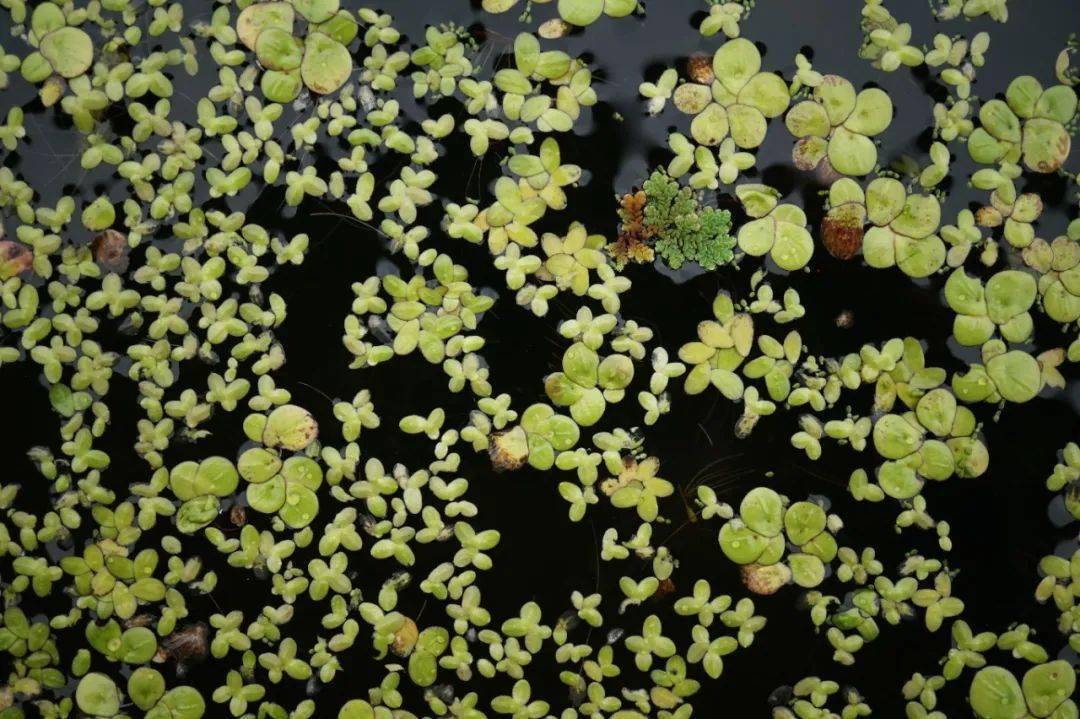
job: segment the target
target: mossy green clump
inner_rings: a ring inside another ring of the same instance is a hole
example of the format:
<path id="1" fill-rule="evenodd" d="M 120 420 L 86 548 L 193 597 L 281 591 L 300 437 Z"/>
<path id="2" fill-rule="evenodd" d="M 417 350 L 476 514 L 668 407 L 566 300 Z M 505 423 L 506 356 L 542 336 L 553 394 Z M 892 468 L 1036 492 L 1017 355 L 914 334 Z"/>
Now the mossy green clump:
<path id="1" fill-rule="evenodd" d="M 732 223 L 730 211 L 703 206 L 690 188 L 682 187 L 664 171 L 657 169 L 643 185 L 646 198 L 644 213 L 646 227 L 655 239 L 654 248 L 668 266 L 676 270 L 688 262 L 695 262 L 708 271 L 733 261 L 736 241 L 730 233 Z"/>

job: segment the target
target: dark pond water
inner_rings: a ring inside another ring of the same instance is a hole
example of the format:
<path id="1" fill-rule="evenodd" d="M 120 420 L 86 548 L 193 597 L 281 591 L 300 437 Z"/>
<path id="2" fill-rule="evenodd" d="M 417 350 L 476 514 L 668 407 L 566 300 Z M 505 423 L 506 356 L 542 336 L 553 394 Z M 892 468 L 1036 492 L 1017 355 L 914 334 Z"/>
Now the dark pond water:
<path id="1" fill-rule="evenodd" d="M 445 392 L 445 375 L 414 356 L 372 370 L 352 371 L 340 338 L 356 280 L 408 266 L 371 230 L 349 219 L 346 207 L 310 200 L 290 212 L 279 187 L 205 205 L 246 211 L 249 219 L 280 233 L 308 232 L 313 244 L 304 265 L 278 270 L 266 287 L 287 299 L 290 317 L 277 333 L 289 358 L 277 380 L 326 427 L 334 426 L 331 402 L 370 388 L 384 427 L 363 434 L 363 454 L 416 468 L 428 461 L 427 443 L 401 438 L 396 419 L 443 405 L 452 418 L 464 418 L 469 397 Z M 1061 447 L 1077 437 L 1080 388 L 1069 368 L 1069 386 L 993 419 L 993 407 L 978 408 L 991 456 L 990 472 L 977 480 L 952 480 L 927 489 L 934 517 L 952 523 L 955 593 L 967 600 L 966 618 L 976 629 L 1002 630 L 1017 620 L 1036 626 L 1049 647 L 1060 646 L 1052 609 L 1033 602 L 1037 560 L 1066 537 L 1048 519 L 1049 494 L 1043 485 Z M 674 108 L 657 118 L 643 116 L 637 85 L 692 53 L 716 47 L 695 31 L 704 4 L 691 0 L 652 0 L 643 19 L 601 22 L 563 41 L 568 51 L 590 55 L 601 101 L 572 137 L 560 138 L 564 160 L 586 167 L 588 182 L 570 191 L 570 211 L 544 220 L 539 229 L 560 230 L 571 217 L 610 237 L 616 232 L 615 193 L 628 191 L 665 157 L 664 137 L 680 118 Z M 675 391 L 673 411 L 647 432 L 645 448 L 663 460 L 663 472 L 690 498 L 696 482 L 714 485 L 721 499 L 735 502 L 751 487 L 766 483 L 795 498 L 824 494 L 846 522 L 841 544 L 872 545 L 891 572 L 911 547 L 934 552 L 933 533 L 892 530 L 897 506 L 856 504 L 844 491 L 850 471 L 868 459 L 832 445 L 816 463 L 789 446 L 793 415 L 762 421 L 749 440 L 737 440 L 731 431 L 740 409 L 710 393 L 694 398 Z M 571 590 L 601 591 L 612 620 L 619 575 L 646 571 L 641 561 L 618 567 L 598 559 L 601 532 L 612 525 L 626 538 L 637 526 L 636 518 L 597 504 L 584 522 L 570 523 L 552 475 L 528 471 L 496 476 L 484 457 L 464 453 L 462 470 L 485 525 L 503 532 L 493 569 L 482 578 L 485 606 L 500 619 L 535 599 L 551 618 L 568 607 Z M 950 645 L 946 632 L 930 634 L 916 623 L 886 628 L 849 669 L 834 663 L 825 636 L 816 635 L 794 591 L 757 601 L 769 624 L 752 646 L 730 658 L 720 681 L 707 683 L 695 702 L 698 712 L 765 716 L 771 691 L 811 674 L 859 687 L 880 717 L 901 715 L 899 688 L 912 672 L 934 673 Z M 817 252 L 810 271 L 781 280 L 798 289 L 809 312 L 798 328 L 814 354 L 841 355 L 869 342 L 910 335 L 928 342 L 928 361 L 953 371 L 967 359 L 949 340 L 952 315 L 942 309 L 939 280 L 914 282 L 897 272 L 870 271 L 858 262 L 842 263 Z M 926 153 L 933 102 L 945 94 L 923 71 L 882 74 L 858 58 L 860 1 L 851 0 L 761 0 L 742 30 L 763 49 L 765 67 L 791 74 L 795 52 L 811 55 L 815 68 L 885 88 L 898 109 L 884 140 L 881 157 Z M 560 300 L 544 320 L 519 309 L 483 250 L 435 234 L 429 242 L 469 267 L 471 281 L 500 298 L 481 326 L 495 391 L 510 393 L 520 407 L 544 398 L 541 378 L 557 365 L 565 344 L 554 328 L 575 309 Z M 1054 57 L 1080 25 L 1080 5 L 1073 0 L 1015 0 L 1008 25 L 982 21 L 950 25 L 959 32 L 991 31 L 992 44 L 974 91 L 985 99 L 1003 91 L 1012 77 L 1025 72 L 1050 82 Z M 718 290 L 746 297 L 750 273 L 731 268 L 713 273 L 634 267 L 621 314 L 651 327 L 669 352 L 690 339 Z M 13 83 L 0 105 L 23 104 L 31 141 L 3 159 L 52 204 L 61 194 L 123 196 L 125 188 L 103 171 L 85 173 L 78 167 L 79 136 L 57 112 L 43 109 L 23 83 Z M 51 500 L 35 481 L 25 450 L 55 440 L 57 421 L 33 364 L 0 367 L 6 419 L 4 481 L 24 481 L 31 511 L 44 512 Z M 715 591 L 742 595 L 738 572 L 717 552 L 715 525 L 689 521 L 674 497 L 668 505 L 673 524 L 657 526 L 654 539 L 680 559 L 675 597 L 689 593 L 694 578 L 707 577 Z M 512 17 L 486 17 L 465 0 L 400 0 L 383 4 L 414 44 L 426 24 L 456 21 L 485 38 L 481 56 L 497 64 L 519 28 Z M 775 123 L 748 179 L 769 183 L 806 209 L 814 226 L 820 218 L 823 183 L 790 167 L 791 138 Z M 134 384 L 117 378 L 110 393 L 113 418 L 104 446 L 114 459 L 104 482 L 120 492 L 149 473 L 131 449 L 139 412 Z M 211 597 L 192 600 L 192 616 L 242 608 L 249 615 L 274 600 L 267 581 L 219 564 L 220 585 Z M 494 159 L 454 164 L 468 149 L 450 144 L 434 191 L 452 200 L 488 198 L 490 181 L 501 172 Z M 333 716 L 338 705 L 379 680 L 366 646 L 361 642 L 342 658 L 344 677 L 318 692 L 319 716 Z M 169 463 L 218 452 L 231 454 L 242 441 L 236 416 L 220 414 L 209 423 L 210 439 L 170 449 Z M 1039 236 L 1053 238 L 1077 213 L 1067 181 L 1054 177 L 1027 185 L 1059 208 L 1039 221 Z M 179 78 L 172 114 L 187 123 L 195 120 L 194 102 L 213 81 L 214 65 L 207 57 L 197 78 Z M 892 11 L 928 41 L 937 30 L 923 1 L 893 0 Z M 972 166 L 957 157 L 944 216 L 971 205 L 980 194 L 963 186 Z M 535 691 L 560 707 L 567 694 L 549 665 L 529 672 Z M 385 577 L 386 567 L 357 557 L 355 582 L 372 598 Z M 208 692 L 220 683 L 223 667 L 209 663 L 192 669 L 186 680 Z M 321 634 L 318 609 L 300 613 L 288 629 L 297 639 Z M 425 605 L 416 576 L 400 610 L 419 618 L 442 609 Z M 627 612 L 615 625 L 634 629 L 668 597 Z M 130 340 L 117 327 L 104 327 L 102 344 L 121 351 Z M 270 687 L 270 697 L 287 704 L 301 698 L 292 683 Z M 1057 326 L 1037 326 L 1041 348 L 1066 339 Z M 429 547 L 419 557 L 418 568 L 442 562 L 448 547 Z M 185 2 L 189 19 L 209 16 L 210 2 Z M 185 551 L 217 556 L 205 540 L 186 539 Z M 483 688 L 484 696 L 504 693 L 508 681 L 499 678 Z M 833 321 L 842 310 L 854 314 L 854 327 L 842 329 Z M 316 159 L 321 169 L 332 167 L 331 147 L 321 147 Z M 442 213 L 436 203 L 420 220 L 435 228 Z M 397 166 L 376 166 L 378 178 L 393 177 Z M 203 384 L 196 362 L 183 380 Z M 610 426 L 636 420 L 629 412 L 612 416 Z M 685 638 L 690 622 L 665 633 Z M 406 103 L 406 110 L 421 119 L 425 110 Z M 461 109 L 448 105 L 429 108 L 433 114 Z M 946 703 L 966 712 L 958 694 Z M 164 231 L 154 242 L 177 245 Z M 856 410 L 869 407 L 869 397 L 859 396 Z M 277 123 L 283 138 L 292 120 Z"/>

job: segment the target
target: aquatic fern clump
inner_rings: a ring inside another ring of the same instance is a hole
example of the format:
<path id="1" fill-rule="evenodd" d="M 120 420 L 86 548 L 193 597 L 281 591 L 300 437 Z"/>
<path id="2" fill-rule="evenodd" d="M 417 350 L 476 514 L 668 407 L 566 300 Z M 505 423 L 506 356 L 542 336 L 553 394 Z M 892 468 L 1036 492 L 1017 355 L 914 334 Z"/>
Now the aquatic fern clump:
<path id="1" fill-rule="evenodd" d="M 657 171 L 642 185 L 645 196 L 644 217 L 644 230 L 650 238 L 654 238 L 653 248 L 670 267 L 678 269 L 686 262 L 695 262 L 708 271 L 732 261 L 735 239 L 730 235 L 731 217 L 728 211 L 702 206 L 689 188 L 682 187 L 664 172 Z"/>

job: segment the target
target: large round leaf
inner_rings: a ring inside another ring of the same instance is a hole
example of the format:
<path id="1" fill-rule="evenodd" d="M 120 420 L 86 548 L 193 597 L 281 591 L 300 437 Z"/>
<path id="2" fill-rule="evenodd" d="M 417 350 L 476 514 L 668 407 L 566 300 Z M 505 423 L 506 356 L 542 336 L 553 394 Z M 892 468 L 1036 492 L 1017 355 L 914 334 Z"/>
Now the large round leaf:
<path id="1" fill-rule="evenodd" d="M 319 94 L 328 94 L 337 90 L 345 83 L 352 71 L 352 57 L 345 46 L 321 32 L 313 32 L 308 34 L 305 40 L 305 51 L 300 69 L 304 84 L 312 91 Z"/>

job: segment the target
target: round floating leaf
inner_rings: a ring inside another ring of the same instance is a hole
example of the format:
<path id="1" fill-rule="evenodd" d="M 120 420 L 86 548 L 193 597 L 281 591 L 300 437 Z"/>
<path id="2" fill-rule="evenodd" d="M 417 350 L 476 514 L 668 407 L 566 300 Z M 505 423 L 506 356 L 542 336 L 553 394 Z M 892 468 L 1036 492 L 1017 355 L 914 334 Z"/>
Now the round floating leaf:
<path id="1" fill-rule="evenodd" d="M 495 14 L 504 12 L 515 6 L 519 0 L 482 0 L 481 6 L 484 11 Z"/>
<path id="2" fill-rule="evenodd" d="M 263 448 L 256 447 L 245 451 L 238 460 L 238 466 L 239 474 L 247 481 L 253 483 L 261 483 L 267 481 L 278 473 L 282 463 L 277 454 Z"/>
<path id="3" fill-rule="evenodd" d="M 437 676 L 438 669 L 437 658 L 429 652 L 416 651 L 409 657 L 408 666 L 408 674 L 410 679 L 419 687 L 427 687 L 434 683 Z"/>
<path id="4" fill-rule="evenodd" d="M 792 543 L 800 546 L 807 543 L 826 529 L 826 515 L 824 510 L 817 504 L 805 501 L 795 503 L 790 506 L 784 516 L 784 527 Z"/>
<path id="5" fill-rule="evenodd" d="M 747 254 L 753 256 L 761 256 L 769 252 L 776 240 L 776 220 L 771 217 L 764 217 L 745 224 L 740 228 L 737 236 L 738 246 Z"/>
<path id="6" fill-rule="evenodd" d="M 206 493 L 198 491 L 196 480 L 198 469 L 198 463 L 191 461 L 181 463 L 172 469 L 169 478 L 169 485 L 176 497 L 182 501 L 191 499 Z"/>
<path id="7" fill-rule="evenodd" d="M 868 218 L 871 223 L 882 227 L 888 225 L 903 211 L 907 194 L 903 184 L 892 178 L 877 178 L 870 183 L 866 190 L 866 203 Z"/>
<path id="8" fill-rule="evenodd" d="M 54 71 L 62 77 L 70 79 L 80 76 L 88 70 L 92 64 L 94 51 L 92 39 L 85 31 L 75 27 L 62 27 L 48 33 L 41 41 L 39 51 L 48 61 Z"/>
<path id="9" fill-rule="evenodd" d="M 328 20 L 317 25 L 315 29 L 327 35 L 336 41 L 346 46 L 355 39 L 359 31 L 358 22 L 348 10 L 340 10 Z"/>
<path id="10" fill-rule="evenodd" d="M 879 467 L 877 475 L 878 483 L 883 491 L 889 496 L 898 499 L 909 499 L 917 495 L 922 490 L 923 482 L 911 467 L 901 462 L 887 461 Z"/>
<path id="11" fill-rule="evenodd" d="M 1073 88 L 1065 85 L 1059 85 L 1049 89 L 1039 97 L 1034 110 L 1035 116 L 1065 124 L 1069 123 L 1076 113 L 1078 104 L 1077 94 Z"/>
<path id="12" fill-rule="evenodd" d="M 591 426 L 601 419 L 606 407 L 606 403 L 600 389 L 594 387 L 585 391 L 580 399 L 570 407 L 570 413 L 576 423 L 582 427 Z"/>
<path id="13" fill-rule="evenodd" d="M 899 234 L 912 238 L 919 239 L 927 237 L 934 233 L 940 225 L 941 213 L 940 203 L 937 198 L 931 195 L 920 195 L 916 194 L 907 196 L 902 212 L 891 222 L 892 229 Z"/>
<path id="14" fill-rule="evenodd" d="M 260 81 L 260 87 L 264 96 L 270 101 L 280 103 L 290 103 L 298 97 L 303 86 L 300 70 L 294 70 L 290 72 L 270 71 L 264 72 Z"/>
<path id="15" fill-rule="evenodd" d="M 207 458 L 200 463 L 196 473 L 195 486 L 200 494 L 209 494 L 221 497 L 228 496 L 234 492 L 238 483 L 238 473 L 232 462 L 224 457 L 215 456 Z"/>
<path id="16" fill-rule="evenodd" d="M 877 88 L 868 88 L 858 94 L 854 109 L 850 115 L 844 122 L 844 126 L 853 132 L 872 137 L 881 133 L 890 125 L 893 117 L 893 105 L 888 95 L 883 91 Z"/>
<path id="17" fill-rule="evenodd" d="M 316 493 L 307 487 L 300 484 L 288 483 L 286 491 L 284 501 L 279 510 L 279 515 L 286 525 L 294 529 L 303 528 L 312 522 L 318 514 L 319 503 Z M 251 485 L 255 487 L 266 485 Z"/>
<path id="18" fill-rule="evenodd" d="M 710 88 L 705 85 L 694 83 L 684 83 L 675 90 L 672 98 L 675 105 L 681 112 L 691 115 L 699 115 L 713 100 Z"/>
<path id="19" fill-rule="evenodd" d="M 802 171 L 811 171 L 817 169 L 828 153 L 829 142 L 824 138 L 815 136 L 810 136 L 798 140 L 793 148 L 792 157 L 793 164 Z"/>
<path id="20" fill-rule="evenodd" d="M 610 17 L 619 18 L 628 16 L 634 12 L 638 6 L 638 0 L 605 0 L 604 7 L 604 13 Z"/>
<path id="21" fill-rule="evenodd" d="M 557 405 L 563 407 L 571 406 L 580 399 L 584 391 L 583 387 L 570 379 L 562 371 L 549 375 L 545 381 L 545 392 L 551 401 Z"/>
<path id="22" fill-rule="evenodd" d="M 298 13 L 311 23 L 321 23 L 331 18 L 339 10 L 339 0 L 290 0 Z"/>
<path id="23" fill-rule="evenodd" d="M 718 104 L 713 103 L 709 105 L 695 117 L 691 124 L 691 135 L 698 144 L 709 146 L 718 146 L 729 133 L 729 124 L 728 111 Z"/>
<path id="24" fill-rule="evenodd" d="M 918 448 L 922 440 L 922 431 L 899 415 L 893 414 L 885 414 L 875 423 L 873 431 L 874 444 L 879 454 L 887 459 L 901 459 L 908 456 Z"/>
<path id="25" fill-rule="evenodd" d="M 813 254 L 814 244 L 811 234 L 803 227 L 787 222 L 778 222 L 775 242 L 771 250 L 771 257 L 782 270 L 789 271 L 795 271 L 807 266 Z"/>
<path id="26" fill-rule="evenodd" d="M 955 396 L 947 390 L 939 388 L 929 392 L 920 399 L 916 406 L 916 414 L 921 425 L 934 434 L 940 437 L 948 436 L 952 430 L 957 408 Z"/>
<path id="27" fill-rule="evenodd" d="M 262 436 L 262 443 L 268 447 L 282 447 L 287 450 L 294 451 L 301 451 L 315 440 L 318 434 L 318 424 L 308 411 L 295 405 L 289 404 L 275 408 L 268 418 Z"/>
<path id="28" fill-rule="evenodd" d="M 45 80 L 53 74 L 53 68 L 47 59 L 39 52 L 32 52 L 24 58 L 20 67 L 20 71 L 24 79 L 31 83 L 36 84 Z"/>
<path id="29" fill-rule="evenodd" d="M 828 136 L 832 126 L 827 112 L 823 105 L 817 102 L 807 100 L 799 103 L 792 107 L 785 119 L 785 123 L 792 135 L 798 138 L 813 136 L 824 138 Z"/>
<path id="30" fill-rule="evenodd" d="M 736 94 L 745 86 L 750 79 L 760 71 L 761 65 L 761 58 L 760 53 L 754 44 L 744 38 L 735 38 L 724 43 L 715 53 L 713 57 L 713 70 L 716 78 L 730 92 Z"/>
<path id="31" fill-rule="evenodd" d="M 304 45 L 300 39 L 295 37 L 288 31 L 273 27 L 265 30 L 258 36 L 255 49 L 259 62 L 265 69 L 281 71 L 290 71 L 299 68 L 304 56 Z"/>
<path id="32" fill-rule="evenodd" d="M 1012 673 L 1002 667 L 990 666 L 979 670 L 973 678 L 969 694 L 969 698 L 972 709 L 980 719 L 1020 719 L 1026 715 L 1027 711 L 1021 687 Z"/>
<path id="33" fill-rule="evenodd" d="M 278 475 L 265 482 L 248 485 L 246 492 L 246 497 L 250 506 L 257 511 L 268 514 L 276 513 L 285 503 L 286 495 L 286 484 L 284 478 Z"/>
<path id="34" fill-rule="evenodd" d="M 30 27 L 38 41 L 49 33 L 65 26 L 66 22 L 63 10 L 57 4 L 46 2 L 38 5 L 34 10 L 31 16 Z"/>
<path id="35" fill-rule="evenodd" d="M 1063 703 L 1071 698 L 1076 688 L 1076 673 L 1068 661 L 1056 660 L 1033 667 L 1026 672 L 1022 681 L 1022 692 L 1032 716 L 1040 718 L 1050 717 Z M 1071 714 L 1076 715 L 1075 709 Z"/>
<path id="36" fill-rule="evenodd" d="M 190 686 L 179 686 L 167 692 L 155 706 L 145 715 L 144 719 L 199 719 L 205 714 L 205 702 L 199 692 Z"/>
<path id="37" fill-rule="evenodd" d="M 804 588 L 811 588 L 819 585 L 825 579 L 825 566 L 821 559 L 809 554 L 794 553 L 789 556 L 788 560 L 792 573 L 794 583 Z"/>
<path id="38" fill-rule="evenodd" d="M 157 649 L 157 641 L 154 632 L 145 627 L 133 627 L 123 632 L 119 654 L 120 660 L 128 664 L 142 664 L 148 662 L 154 656 Z"/>
<path id="39" fill-rule="evenodd" d="M 291 35 L 294 27 L 295 13 L 292 5 L 287 2 L 263 2 L 250 5 L 242 10 L 237 18 L 236 28 L 239 39 L 248 49 L 255 50 L 257 39 L 262 32 L 269 28 L 276 28 L 282 30 Z"/>
<path id="40" fill-rule="evenodd" d="M 604 0 L 558 0 L 558 11 L 563 20 L 573 25 L 584 27 L 596 21 L 604 12 Z"/>
<path id="41" fill-rule="evenodd" d="M 897 235 L 886 227 L 872 227 L 865 235 L 863 241 L 863 257 L 869 266 L 879 269 L 883 269 L 894 266 L 896 261 L 896 243 Z"/>
<path id="42" fill-rule="evenodd" d="M 359 699 L 354 699 L 345 703 L 338 712 L 338 719 L 374 719 L 374 711 L 371 705 L 366 701 Z"/>
<path id="43" fill-rule="evenodd" d="M 144 712 L 154 706 L 164 693 L 166 687 L 164 677 L 156 670 L 149 667 L 139 667 L 133 671 L 127 682 L 127 692 L 133 703 Z"/>
<path id="44" fill-rule="evenodd" d="M 1018 143 L 1021 139 L 1021 127 L 1019 119 L 1006 103 L 1000 100 L 994 99 L 983 104 L 979 116 L 982 127 L 996 139 L 1011 143 Z"/>
<path id="45" fill-rule="evenodd" d="M 113 680 L 106 675 L 96 672 L 91 672 L 81 678 L 75 692 L 75 702 L 80 710 L 90 715 L 108 717 L 114 716 L 119 712 L 121 697 L 120 691 Z"/>
<path id="46" fill-rule="evenodd" d="M 924 478 L 940 481 L 947 479 L 955 472 L 954 456 L 950 448 L 946 443 L 939 440 L 927 440 L 920 448 L 918 454 L 920 462 L 917 472 Z"/>
<path id="47" fill-rule="evenodd" d="M 311 32 L 305 39 L 305 48 L 300 70 L 304 84 L 312 91 L 319 94 L 326 94 L 336 91 L 345 83 L 352 71 L 352 57 L 345 46 L 321 32 Z"/>
<path id="48" fill-rule="evenodd" d="M 1015 78 L 1009 85 L 1006 91 L 1006 101 L 1009 107 L 1020 117 L 1029 118 L 1035 115 L 1036 105 L 1043 92 L 1043 87 L 1035 77 L 1025 75 Z"/>
<path id="49" fill-rule="evenodd" d="M 947 279 L 944 290 L 945 299 L 951 309 L 958 313 L 966 315 L 981 316 L 987 313 L 984 289 L 982 283 L 978 278 L 967 275 L 962 268 L 957 268 Z"/>
<path id="50" fill-rule="evenodd" d="M 778 75 L 768 72 L 762 72 L 752 76 L 738 94 L 738 102 L 756 108 L 767 118 L 772 118 L 780 115 L 788 108 L 790 101 L 790 95 L 786 84 Z"/>
<path id="51" fill-rule="evenodd" d="M 632 361 L 627 355 L 615 354 L 607 357 L 600 363 L 598 370 L 598 382 L 603 389 L 625 389 L 633 379 L 634 373 L 634 366 Z"/>
<path id="52" fill-rule="evenodd" d="M 742 524 L 729 521 L 722 526 L 719 535 L 719 543 L 724 554 L 732 561 L 738 564 L 744 565 L 753 563 L 763 554 L 769 540 Z"/>
<path id="53" fill-rule="evenodd" d="M 1020 270 L 1008 270 L 996 273 L 987 283 L 985 292 L 987 313 L 993 322 L 1001 324 L 1030 309 L 1036 298 L 1038 290 L 1034 276 Z"/>
<path id="54" fill-rule="evenodd" d="M 857 176 L 865 175 L 872 171 L 877 163 L 877 148 L 873 141 L 864 135 L 853 132 L 844 127 L 837 127 L 833 134 L 828 145 L 828 157 L 830 163 L 836 171 L 846 175 Z"/>
<path id="55" fill-rule="evenodd" d="M 1064 163 L 1068 157 L 1071 149 L 1071 136 L 1065 127 L 1055 120 L 1036 118 L 1025 122 L 1023 133 L 1022 151 L 1025 165 L 1034 172 L 1047 173 L 1056 172 Z"/>
<path id="56" fill-rule="evenodd" d="M 947 256 L 947 249 L 942 240 L 935 235 L 921 239 L 912 239 L 902 235 L 896 236 L 895 250 L 897 266 L 906 274 L 911 277 L 920 278 L 926 277 L 936 272 L 943 266 Z"/>
<path id="57" fill-rule="evenodd" d="M 746 494 L 740 505 L 740 515 L 747 526 L 755 532 L 766 537 L 776 536 L 783 529 L 783 502 L 779 494 L 773 490 L 766 487 L 757 487 Z"/>
<path id="58" fill-rule="evenodd" d="M 597 353 L 579 341 L 567 349 L 562 360 L 563 371 L 570 380 L 583 387 L 590 388 L 596 385 L 598 376 L 599 359 Z"/>
<path id="59" fill-rule="evenodd" d="M 986 370 L 1001 396 L 1008 401 L 1020 403 L 1033 399 L 1042 387 L 1041 369 L 1035 358 L 1022 351 L 1014 350 L 993 357 L 986 365 Z"/>
<path id="60" fill-rule="evenodd" d="M 759 147 L 766 137 L 767 125 L 765 117 L 760 110 L 749 105 L 738 104 L 731 106 L 727 109 L 731 136 L 737 146 L 742 149 L 753 149 Z"/>
<path id="61" fill-rule="evenodd" d="M 826 111 L 832 126 L 838 126 L 845 122 L 853 111 L 856 105 L 856 92 L 854 86 L 845 78 L 835 75 L 824 75 L 821 84 L 814 90 L 814 96 L 823 106 Z"/>
<path id="62" fill-rule="evenodd" d="M 1009 153 L 1011 145 L 1007 142 L 996 139 L 980 126 L 971 134 L 968 140 L 968 152 L 976 162 L 983 164 L 995 164 Z"/>

